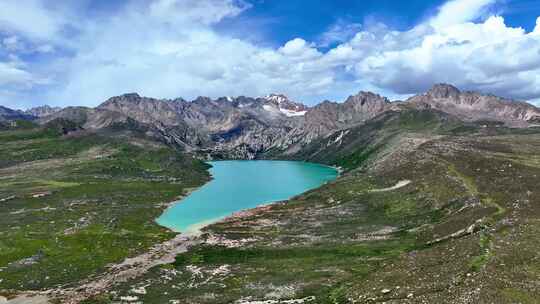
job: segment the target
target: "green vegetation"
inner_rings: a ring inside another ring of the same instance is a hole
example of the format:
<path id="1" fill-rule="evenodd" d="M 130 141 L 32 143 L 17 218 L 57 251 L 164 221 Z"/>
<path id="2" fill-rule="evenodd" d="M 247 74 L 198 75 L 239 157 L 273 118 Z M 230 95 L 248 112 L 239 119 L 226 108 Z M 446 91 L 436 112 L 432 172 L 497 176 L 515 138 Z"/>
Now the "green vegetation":
<path id="1" fill-rule="evenodd" d="M 288 259 L 303 260 L 315 260 L 319 263 L 327 263 L 328 260 L 337 261 L 342 261 L 351 258 L 379 256 L 390 256 L 407 248 L 407 244 L 400 242 L 393 241 L 380 243 L 376 242 L 372 244 L 338 245 L 331 247 L 322 246 L 286 248 L 250 248 L 244 249 L 210 246 L 201 246 L 187 253 L 178 255 L 174 264 L 177 267 L 193 264 L 196 265 L 214 265 L 248 263 L 266 263 L 269 261 L 290 260 Z"/>
<path id="2" fill-rule="evenodd" d="M 472 271 L 479 271 L 489 260 L 491 256 L 491 241 L 489 236 L 484 233 L 483 232 L 480 236 L 479 245 L 481 252 L 481 254 L 473 258 L 470 266 Z"/>
<path id="3" fill-rule="evenodd" d="M 340 166 L 340 167 L 348 169 L 352 169 L 357 168 L 364 164 L 367 160 L 377 152 L 378 148 L 376 147 L 368 147 L 365 149 L 361 149 L 351 154 L 336 161 L 336 165 Z"/>
<path id="4" fill-rule="evenodd" d="M 79 129 L 76 125 L 68 121 L 56 121 L 41 128 L 0 131 L 0 176 L 2 180 L 0 187 L 0 215 L 3 219 L 0 223 L 0 290 L 34 290 L 75 284 L 80 280 L 104 271 L 106 266 L 145 251 L 152 245 L 171 238 L 174 234 L 154 223 L 154 219 L 161 213 L 166 203 L 172 201 L 186 190 L 201 185 L 208 178 L 207 165 L 165 146 L 152 142 L 137 134 L 125 137 L 120 134 L 84 134 L 61 136 L 65 133 Z"/>

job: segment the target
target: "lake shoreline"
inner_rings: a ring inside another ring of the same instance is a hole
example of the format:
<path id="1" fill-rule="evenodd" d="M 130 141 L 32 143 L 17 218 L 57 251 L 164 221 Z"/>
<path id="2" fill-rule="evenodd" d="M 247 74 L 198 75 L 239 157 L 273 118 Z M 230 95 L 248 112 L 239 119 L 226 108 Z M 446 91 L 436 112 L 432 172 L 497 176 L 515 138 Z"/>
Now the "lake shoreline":
<path id="1" fill-rule="evenodd" d="M 319 187 L 340 177 L 342 172 L 342 168 L 317 163 L 296 161 L 258 160 L 249 161 L 245 160 L 221 160 L 207 163 L 213 167 L 209 169 L 211 176 L 210 181 L 198 188 L 191 190 L 178 199 L 169 203 L 164 211 L 155 221 L 159 225 L 173 232 L 187 235 L 200 234 L 200 229 L 250 209 L 289 200 L 296 196 Z"/>

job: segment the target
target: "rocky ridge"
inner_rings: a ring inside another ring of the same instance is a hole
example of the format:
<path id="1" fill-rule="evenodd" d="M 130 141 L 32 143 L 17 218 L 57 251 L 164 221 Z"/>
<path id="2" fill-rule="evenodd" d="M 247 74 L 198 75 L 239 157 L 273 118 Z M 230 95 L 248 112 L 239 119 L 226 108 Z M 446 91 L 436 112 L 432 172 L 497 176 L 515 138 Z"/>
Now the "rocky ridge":
<path id="1" fill-rule="evenodd" d="M 284 95 L 272 94 L 262 98 L 240 97 L 224 97 L 216 99 L 205 97 L 199 97 L 192 101 L 187 101 L 181 98 L 171 100 L 143 97 L 135 93 L 131 93 L 110 98 L 96 108 L 70 107 L 61 110 L 48 107 L 32 111 L 37 117 L 50 111 L 51 114 L 40 117 L 38 121 L 42 124 L 57 118 L 69 119 L 82 125 L 85 129 L 96 130 L 129 123 L 145 130 L 147 134 L 190 151 L 198 151 L 207 157 L 218 158 L 237 158 L 248 159 L 275 154 L 294 154 L 312 141 L 361 124 L 389 111 L 401 111 L 408 108 L 437 110 L 465 122 L 486 121 L 493 121 L 512 127 L 526 127 L 540 123 L 540 110 L 534 106 L 524 102 L 520 102 L 474 92 L 462 92 L 449 84 L 437 84 L 426 93 L 414 96 L 405 101 L 392 103 L 386 98 L 370 92 L 361 92 L 348 98 L 342 103 L 327 101 L 311 107 L 292 101 Z"/>
<path id="2" fill-rule="evenodd" d="M 35 117 L 44 117 L 50 115 L 51 115 L 62 110 L 62 108 L 60 107 L 53 107 L 46 105 L 42 105 L 44 106 L 35 107 L 24 111 L 24 113 Z"/>
<path id="3" fill-rule="evenodd" d="M 485 95 L 470 91 L 462 92 L 455 87 L 447 84 L 437 84 L 426 93 L 412 97 L 406 102 L 417 108 L 429 108 L 438 110 L 456 116 L 465 121 L 480 121 L 484 120 L 493 121 L 500 121 L 511 127 L 526 127 L 530 124 L 540 122 L 540 110 L 531 104 L 502 98 L 492 95 Z"/>

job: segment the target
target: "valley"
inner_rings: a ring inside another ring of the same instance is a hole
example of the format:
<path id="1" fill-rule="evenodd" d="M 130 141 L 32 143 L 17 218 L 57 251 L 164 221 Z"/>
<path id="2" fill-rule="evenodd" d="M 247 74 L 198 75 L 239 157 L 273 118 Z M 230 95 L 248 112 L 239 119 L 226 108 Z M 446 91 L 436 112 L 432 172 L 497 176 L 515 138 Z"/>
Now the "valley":
<path id="1" fill-rule="evenodd" d="M 45 116 L 28 118 L 31 113 L 9 112 L 2 120 L 0 156 L 0 214 L 5 220 L 0 225 L 0 295 L 10 299 L 28 291 L 60 303 L 417 303 L 533 303 L 540 297 L 540 244 L 536 236 L 540 228 L 540 152 L 540 109 L 530 105 L 472 92 L 463 92 L 449 85 L 436 85 L 430 91 L 396 103 L 373 93 L 362 92 L 341 103 L 325 102 L 309 108 L 277 94 L 263 98 L 199 98 L 194 101 L 152 99 L 130 94 L 112 98 L 96 108 L 47 109 Z M 201 234 L 188 240 L 156 224 L 155 220 L 171 202 L 210 181 L 206 159 L 260 159 L 308 161 L 341 168 L 342 174 L 335 180 L 285 201 L 244 211 L 202 228 Z M 155 263 L 128 263 L 118 268 L 126 258 L 144 256 L 153 245 L 167 243 L 148 259 L 162 259 Z M 131 269 L 141 270 L 122 277 L 116 274 Z M 88 287 L 105 280 L 109 283 L 94 289 Z"/>

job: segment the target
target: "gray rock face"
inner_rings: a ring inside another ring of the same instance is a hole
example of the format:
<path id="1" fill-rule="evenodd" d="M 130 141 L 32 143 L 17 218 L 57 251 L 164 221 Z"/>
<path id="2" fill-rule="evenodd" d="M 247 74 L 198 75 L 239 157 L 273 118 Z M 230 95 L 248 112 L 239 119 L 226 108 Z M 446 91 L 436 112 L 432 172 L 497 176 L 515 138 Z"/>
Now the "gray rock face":
<path id="1" fill-rule="evenodd" d="M 444 84 L 439 84 L 434 86 L 431 90 L 424 94 L 412 97 L 405 102 L 416 108 L 432 108 L 455 116 L 465 121 L 480 121 L 484 120 L 493 121 L 500 121 L 511 127 L 526 127 L 532 123 L 540 119 L 540 110 L 534 106 L 527 103 L 510 100 L 491 95 L 485 95 L 475 92 L 462 92 L 450 85 Z"/>
<path id="2" fill-rule="evenodd" d="M 96 109 L 118 113 L 142 123 L 153 126 L 174 142 L 179 143 L 190 149 L 205 149 L 227 154 L 237 157 L 250 158 L 270 147 L 278 138 L 284 136 L 291 128 L 288 116 L 277 109 L 270 108 L 267 100 L 244 97 L 211 99 L 206 97 L 200 97 L 190 102 L 181 99 L 169 100 L 164 100 L 142 97 L 136 94 L 126 94 L 121 96 L 110 98 Z"/>
<path id="3" fill-rule="evenodd" d="M 390 103 L 388 99 L 376 94 L 369 92 L 361 92 L 356 95 L 348 97 L 344 103 L 338 103 L 326 101 L 316 106 L 306 113 L 306 129 L 315 129 L 318 136 L 323 136 L 333 131 L 364 122 L 374 117 L 387 110 Z"/>
<path id="4" fill-rule="evenodd" d="M 458 98 L 461 93 L 459 89 L 451 85 L 447 84 L 436 84 L 424 95 L 428 96 L 433 99 L 454 99 Z"/>
<path id="5" fill-rule="evenodd" d="M 540 122 L 540 110 L 529 104 L 471 92 L 462 92 L 450 85 L 438 84 L 426 93 L 412 97 L 404 102 L 392 103 L 386 98 L 370 92 L 362 92 L 350 97 L 343 103 L 325 101 L 313 107 L 308 107 L 302 104 L 289 100 L 286 96 L 274 94 L 262 98 L 238 97 L 224 97 L 213 100 L 207 97 L 199 97 L 190 102 L 180 98 L 172 100 L 142 97 L 134 93 L 113 97 L 96 108 L 70 107 L 41 118 L 41 123 L 60 117 L 72 120 L 80 124 L 86 129 L 102 129 L 116 124 L 137 123 L 144 127 L 148 134 L 190 150 L 203 151 L 213 156 L 218 155 L 225 158 L 253 158 L 263 153 L 278 153 L 293 154 L 312 141 L 369 121 L 388 111 L 398 111 L 403 107 L 426 108 L 439 110 L 465 121 L 488 120 L 502 121 L 508 125 L 521 127 Z"/>
<path id="6" fill-rule="evenodd" d="M 36 107 L 35 107 L 25 111 L 25 114 L 31 115 L 37 117 L 44 117 L 53 114 L 62 110 L 62 108 L 58 107 L 51 107 L 47 105 Z"/>

